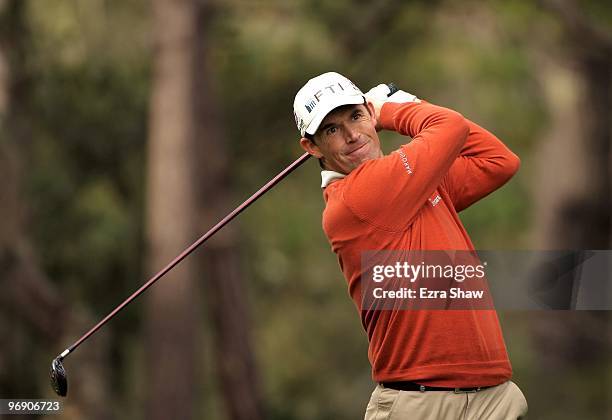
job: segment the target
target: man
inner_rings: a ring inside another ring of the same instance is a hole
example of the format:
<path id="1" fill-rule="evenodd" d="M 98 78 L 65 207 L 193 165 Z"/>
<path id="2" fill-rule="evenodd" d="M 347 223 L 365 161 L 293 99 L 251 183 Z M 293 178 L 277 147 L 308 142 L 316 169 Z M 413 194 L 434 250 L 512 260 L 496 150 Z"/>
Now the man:
<path id="1" fill-rule="evenodd" d="M 365 419 L 517 419 L 527 412 L 527 404 L 520 390 L 510 380 L 512 372 L 495 310 L 382 310 L 362 304 L 363 274 L 362 255 L 369 250 L 474 250 L 473 245 L 457 213 L 503 185 L 518 169 L 520 160 L 494 136 L 454 111 L 427 103 L 403 91 L 392 94 L 386 85 L 378 85 L 365 95 L 348 79 L 337 73 L 330 72 L 311 79 L 297 92 L 294 103 L 294 114 L 301 137 L 300 144 L 309 153 L 319 159 L 322 167 L 322 187 L 326 205 L 323 215 L 323 228 L 338 259 L 369 340 L 369 357 L 376 386 L 366 410 Z M 385 157 L 381 151 L 378 130 L 390 130 L 412 137 L 411 141 Z"/>

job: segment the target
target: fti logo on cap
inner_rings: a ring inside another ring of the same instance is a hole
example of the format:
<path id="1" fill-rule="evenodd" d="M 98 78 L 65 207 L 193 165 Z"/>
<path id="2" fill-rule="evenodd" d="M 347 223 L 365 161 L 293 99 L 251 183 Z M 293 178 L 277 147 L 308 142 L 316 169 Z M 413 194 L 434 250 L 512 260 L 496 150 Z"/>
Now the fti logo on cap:
<path id="1" fill-rule="evenodd" d="M 314 95 L 314 97 L 306 101 L 305 107 L 308 112 L 312 112 L 321 99 L 325 94 L 340 94 L 344 92 L 352 87 L 356 93 L 361 94 L 360 90 L 349 80 L 347 78 L 346 82 L 347 82 L 346 90 L 341 81 L 324 87 L 317 91 Z"/>
<path id="2" fill-rule="evenodd" d="M 335 72 L 327 72 L 309 80 L 297 93 L 294 102 L 294 115 L 296 123 L 302 135 L 306 133 L 310 134 L 314 133 L 324 117 L 333 109 L 343 105 L 356 104 L 363 103 L 363 95 L 359 89 L 349 79 Z"/>
<path id="3" fill-rule="evenodd" d="M 306 109 L 309 113 L 312 112 L 312 111 L 316 105 L 316 103 L 315 101 L 311 99 L 305 106 Z"/>

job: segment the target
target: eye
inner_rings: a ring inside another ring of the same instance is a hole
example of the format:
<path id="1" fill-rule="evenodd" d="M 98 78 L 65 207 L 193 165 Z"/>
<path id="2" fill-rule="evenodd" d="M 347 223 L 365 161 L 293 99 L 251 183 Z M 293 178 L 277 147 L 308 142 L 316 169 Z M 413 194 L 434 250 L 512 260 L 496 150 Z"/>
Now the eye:
<path id="1" fill-rule="evenodd" d="M 326 131 L 326 135 L 328 136 L 332 135 L 337 132 L 337 127 L 333 126 L 331 127 L 329 127 Z"/>
<path id="2" fill-rule="evenodd" d="M 356 121 L 357 120 L 361 119 L 363 117 L 363 113 L 361 111 L 357 111 L 352 115 L 352 119 Z"/>

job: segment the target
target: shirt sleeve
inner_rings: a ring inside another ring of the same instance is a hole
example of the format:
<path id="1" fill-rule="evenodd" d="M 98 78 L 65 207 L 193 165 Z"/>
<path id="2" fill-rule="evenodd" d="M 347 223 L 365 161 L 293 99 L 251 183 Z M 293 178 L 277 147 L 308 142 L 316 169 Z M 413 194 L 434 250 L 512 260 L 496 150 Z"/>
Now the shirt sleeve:
<path id="1" fill-rule="evenodd" d="M 410 136 L 414 139 L 387 156 L 368 161 L 361 165 L 347 177 L 343 200 L 348 208 L 360 219 L 386 229 L 398 230 L 407 228 L 418 212 L 442 181 L 459 154 L 468 136 L 469 128 L 463 116 L 452 110 L 427 103 L 387 103 L 381 108 L 380 123 L 382 128 L 396 131 L 401 134 Z"/>
<path id="2" fill-rule="evenodd" d="M 502 186 L 517 172 L 520 165 L 520 159 L 501 142 L 496 136 L 474 123 L 466 119 L 469 129 L 469 135 L 459 154 L 458 158 L 454 161 L 442 182 L 442 186 L 448 192 L 456 211 L 461 211 Z"/>

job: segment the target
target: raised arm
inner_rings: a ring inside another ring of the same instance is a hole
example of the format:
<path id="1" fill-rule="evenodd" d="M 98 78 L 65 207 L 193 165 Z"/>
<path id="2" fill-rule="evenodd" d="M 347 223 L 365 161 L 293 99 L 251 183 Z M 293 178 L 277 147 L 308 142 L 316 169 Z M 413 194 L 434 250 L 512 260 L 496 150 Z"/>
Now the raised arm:
<path id="1" fill-rule="evenodd" d="M 360 218 L 386 229 L 403 229 L 407 227 L 430 196 L 440 184 L 459 154 L 467 138 L 469 127 L 462 115 L 452 110 L 423 102 L 385 103 L 380 110 L 379 123 L 381 128 L 396 131 L 401 134 L 410 136 L 414 139 L 386 157 L 365 162 L 347 178 L 347 186 L 345 192 L 345 204 Z"/>
<path id="2" fill-rule="evenodd" d="M 461 211 L 502 186 L 517 172 L 520 165 L 520 159 L 511 151 L 494 135 L 473 122 L 466 119 L 469 129 L 469 135 L 458 156 L 451 166 L 441 184 L 448 192 L 455 207 L 456 211 Z"/>

